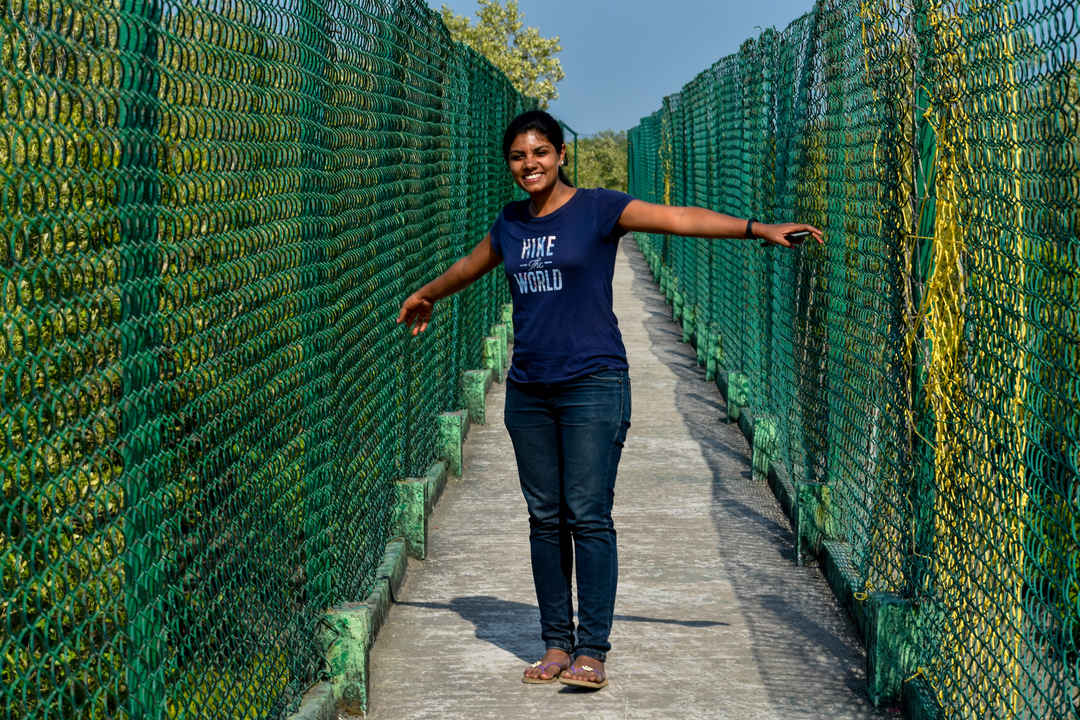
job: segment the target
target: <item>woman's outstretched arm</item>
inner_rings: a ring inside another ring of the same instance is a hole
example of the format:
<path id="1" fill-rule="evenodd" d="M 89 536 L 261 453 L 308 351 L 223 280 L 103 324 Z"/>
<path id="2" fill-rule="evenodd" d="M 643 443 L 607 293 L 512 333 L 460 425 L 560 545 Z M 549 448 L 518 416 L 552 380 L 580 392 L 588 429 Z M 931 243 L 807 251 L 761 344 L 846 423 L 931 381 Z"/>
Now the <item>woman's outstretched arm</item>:
<path id="1" fill-rule="evenodd" d="M 736 238 L 759 237 L 768 243 L 791 247 L 794 243 L 785 237 L 789 233 L 805 231 L 820 243 L 824 241 L 822 231 L 811 225 L 800 223 L 768 224 L 754 221 L 747 234 L 748 219 L 742 219 L 698 207 L 681 207 L 654 204 L 634 199 L 624 209 L 619 220 L 619 226 L 628 231 L 670 234 L 693 237 L 714 238 Z"/>
<path id="2" fill-rule="evenodd" d="M 433 306 L 436 301 L 460 291 L 501 263 L 502 259 L 494 249 L 489 233 L 475 246 L 469 254 L 459 259 L 446 271 L 414 292 L 402 303 L 397 322 L 412 328 L 412 335 L 425 331 L 431 318 Z"/>

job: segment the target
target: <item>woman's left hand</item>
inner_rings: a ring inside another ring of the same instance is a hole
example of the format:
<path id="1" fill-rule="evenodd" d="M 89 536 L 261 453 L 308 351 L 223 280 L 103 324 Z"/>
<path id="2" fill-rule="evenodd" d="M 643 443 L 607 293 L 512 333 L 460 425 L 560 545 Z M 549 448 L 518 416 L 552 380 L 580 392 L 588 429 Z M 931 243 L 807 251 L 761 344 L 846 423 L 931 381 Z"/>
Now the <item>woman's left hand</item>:
<path id="1" fill-rule="evenodd" d="M 763 246 L 772 245 L 779 245 L 790 248 L 800 244 L 805 240 L 812 239 L 816 240 L 818 244 L 824 244 L 823 231 L 811 225 L 799 223 L 789 223 L 769 224 L 754 222 L 753 231 L 755 235 L 763 240 Z M 793 233 L 810 233 L 804 237 L 787 238 Z"/>

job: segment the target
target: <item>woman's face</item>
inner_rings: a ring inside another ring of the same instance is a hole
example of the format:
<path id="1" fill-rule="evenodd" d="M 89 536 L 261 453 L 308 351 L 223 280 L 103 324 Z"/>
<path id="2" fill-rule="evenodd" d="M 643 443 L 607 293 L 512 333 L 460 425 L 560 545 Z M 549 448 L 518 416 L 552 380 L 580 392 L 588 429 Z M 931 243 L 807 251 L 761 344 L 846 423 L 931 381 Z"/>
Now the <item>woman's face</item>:
<path id="1" fill-rule="evenodd" d="M 558 169 L 562 162 L 565 148 L 557 149 L 545 135 L 535 130 L 529 130 L 518 135 L 511 144 L 508 154 L 508 164 L 512 175 L 517 184 L 530 194 L 550 190 L 558 181 Z"/>

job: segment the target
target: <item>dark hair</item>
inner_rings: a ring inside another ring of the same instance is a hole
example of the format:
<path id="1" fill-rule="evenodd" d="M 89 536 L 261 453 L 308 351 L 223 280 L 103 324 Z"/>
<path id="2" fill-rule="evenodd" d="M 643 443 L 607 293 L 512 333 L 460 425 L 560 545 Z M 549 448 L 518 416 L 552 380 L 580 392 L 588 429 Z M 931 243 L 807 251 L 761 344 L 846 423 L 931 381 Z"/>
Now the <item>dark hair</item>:
<path id="1" fill-rule="evenodd" d="M 536 131 L 545 136 L 552 144 L 558 153 L 564 149 L 564 136 L 562 128 L 559 122 L 549 114 L 541 110 L 530 110 L 517 115 L 509 124 L 504 134 L 502 148 L 504 160 L 508 161 L 510 148 L 514 140 L 520 135 L 529 131 Z M 566 185 L 573 186 L 560 165 L 558 172 L 559 179 Z"/>

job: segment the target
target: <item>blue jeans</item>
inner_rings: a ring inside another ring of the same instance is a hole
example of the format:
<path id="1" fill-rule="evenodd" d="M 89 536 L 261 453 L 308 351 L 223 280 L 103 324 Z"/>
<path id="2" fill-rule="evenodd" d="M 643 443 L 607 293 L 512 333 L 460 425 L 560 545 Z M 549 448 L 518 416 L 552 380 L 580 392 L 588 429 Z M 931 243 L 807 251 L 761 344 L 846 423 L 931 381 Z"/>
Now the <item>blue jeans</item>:
<path id="1" fill-rule="evenodd" d="M 528 506 L 532 568 L 545 647 L 607 660 L 618 573 L 615 531 L 611 516 L 617 467 L 629 425 L 631 408 L 629 376 L 625 370 L 609 370 L 555 384 L 507 382 L 504 420 L 514 447 L 521 487 Z M 575 637 L 570 583 L 576 555 L 578 586 L 578 625 Z"/>

